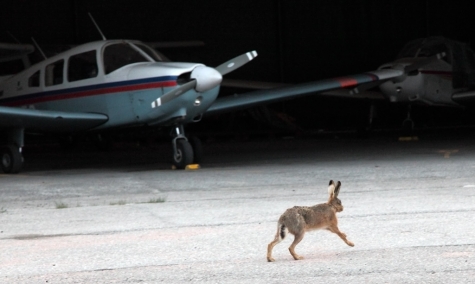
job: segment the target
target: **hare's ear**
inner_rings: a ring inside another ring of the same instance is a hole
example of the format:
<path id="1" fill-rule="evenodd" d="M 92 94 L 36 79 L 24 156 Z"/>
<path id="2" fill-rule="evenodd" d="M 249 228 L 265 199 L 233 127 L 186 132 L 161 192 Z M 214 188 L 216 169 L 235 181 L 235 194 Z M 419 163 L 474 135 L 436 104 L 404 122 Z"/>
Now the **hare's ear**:
<path id="1" fill-rule="evenodd" d="M 341 182 L 339 181 L 338 180 L 334 191 L 334 196 L 335 198 L 338 197 L 339 191 L 340 193 Z"/>
<path id="2" fill-rule="evenodd" d="M 328 192 L 331 198 L 334 195 L 335 187 L 336 189 L 335 184 L 333 180 L 330 180 L 328 188 Z"/>

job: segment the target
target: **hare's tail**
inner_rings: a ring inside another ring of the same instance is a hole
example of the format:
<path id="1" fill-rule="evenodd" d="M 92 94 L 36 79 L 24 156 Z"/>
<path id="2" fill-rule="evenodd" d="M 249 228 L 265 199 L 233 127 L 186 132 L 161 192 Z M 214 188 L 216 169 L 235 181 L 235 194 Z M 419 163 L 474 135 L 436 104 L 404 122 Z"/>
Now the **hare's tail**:
<path id="1" fill-rule="evenodd" d="M 285 225 L 283 224 L 279 224 L 279 235 L 281 240 L 285 239 L 287 233 L 287 229 Z"/>

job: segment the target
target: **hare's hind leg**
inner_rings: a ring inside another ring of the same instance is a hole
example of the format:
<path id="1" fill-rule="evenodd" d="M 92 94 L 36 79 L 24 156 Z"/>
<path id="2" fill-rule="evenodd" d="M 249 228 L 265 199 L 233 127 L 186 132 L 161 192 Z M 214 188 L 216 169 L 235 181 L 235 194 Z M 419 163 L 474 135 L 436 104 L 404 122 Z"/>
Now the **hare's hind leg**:
<path id="1" fill-rule="evenodd" d="M 276 259 L 272 258 L 272 253 L 273 247 L 279 243 L 285 238 L 286 234 L 286 229 L 285 225 L 279 223 L 277 227 L 277 231 L 274 240 L 270 243 L 268 245 L 267 254 L 267 258 L 268 262 L 274 262 L 275 260 Z"/>
<path id="2" fill-rule="evenodd" d="M 342 233 L 336 225 L 329 227 L 328 230 L 336 234 L 349 246 L 353 247 L 354 245 L 354 243 L 353 243 L 347 239 L 346 234 Z"/>
<path id="3" fill-rule="evenodd" d="M 304 258 L 295 253 L 295 248 L 298 243 L 303 239 L 305 232 L 304 230 L 303 230 L 293 236 L 295 237 L 293 242 L 289 248 L 289 251 L 295 260 L 300 260 Z"/>

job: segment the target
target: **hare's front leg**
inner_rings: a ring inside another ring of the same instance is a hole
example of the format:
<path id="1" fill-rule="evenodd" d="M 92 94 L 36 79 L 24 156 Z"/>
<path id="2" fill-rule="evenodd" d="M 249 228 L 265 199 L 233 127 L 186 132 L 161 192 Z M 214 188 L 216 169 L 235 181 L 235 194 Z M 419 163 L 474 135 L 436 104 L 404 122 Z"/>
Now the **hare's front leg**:
<path id="1" fill-rule="evenodd" d="M 299 260 L 303 259 L 303 257 L 296 254 L 295 252 L 295 248 L 298 243 L 303 239 L 305 232 L 306 231 L 302 231 L 294 235 L 295 237 L 293 242 L 289 248 L 289 250 L 291 254 L 294 258 L 295 260 Z"/>
<path id="2" fill-rule="evenodd" d="M 355 244 L 348 240 L 347 241 L 346 234 L 342 233 L 336 225 L 329 227 L 328 230 L 336 234 L 349 246 L 353 247 L 354 245 Z"/>

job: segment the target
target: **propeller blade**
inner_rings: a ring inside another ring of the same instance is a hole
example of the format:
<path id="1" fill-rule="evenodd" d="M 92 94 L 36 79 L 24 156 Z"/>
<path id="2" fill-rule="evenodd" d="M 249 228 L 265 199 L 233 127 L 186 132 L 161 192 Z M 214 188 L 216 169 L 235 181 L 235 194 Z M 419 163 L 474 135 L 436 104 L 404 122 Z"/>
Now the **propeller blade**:
<path id="1" fill-rule="evenodd" d="M 155 108 L 160 106 L 178 97 L 189 90 L 194 88 L 196 85 L 196 80 L 192 80 L 169 92 L 165 94 L 151 103 L 152 108 Z"/>
<path id="2" fill-rule="evenodd" d="M 257 57 L 257 52 L 255 51 L 251 51 L 253 52 L 248 52 L 239 56 L 236 57 L 220 65 L 215 68 L 221 75 L 224 75 L 231 72 L 247 63 Z"/>

